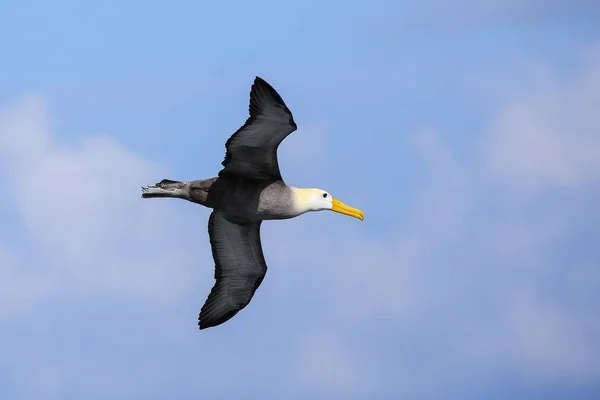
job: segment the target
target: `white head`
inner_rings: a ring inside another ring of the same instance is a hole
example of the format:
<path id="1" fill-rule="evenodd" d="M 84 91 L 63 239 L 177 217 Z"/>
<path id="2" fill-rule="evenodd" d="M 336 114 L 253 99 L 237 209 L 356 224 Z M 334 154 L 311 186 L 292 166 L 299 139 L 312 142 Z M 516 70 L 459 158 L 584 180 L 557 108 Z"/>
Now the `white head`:
<path id="1" fill-rule="evenodd" d="M 321 189 L 310 188 L 306 189 L 293 188 L 294 196 L 294 203 L 296 211 L 300 214 L 310 211 L 330 210 L 364 220 L 364 213 L 360 210 L 347 205 L 333 197 L 327 192 Z"/>

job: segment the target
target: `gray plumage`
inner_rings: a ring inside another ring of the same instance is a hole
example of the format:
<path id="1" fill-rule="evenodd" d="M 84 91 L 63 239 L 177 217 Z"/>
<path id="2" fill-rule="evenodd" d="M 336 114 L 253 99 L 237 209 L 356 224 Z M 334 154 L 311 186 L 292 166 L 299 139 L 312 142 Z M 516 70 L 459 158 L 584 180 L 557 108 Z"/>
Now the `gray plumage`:
<path id="1" fill-rule="evenodd" d="M 143 198 L 171 197 L 184 199 L 214 209 L 209 217 L 208 228 L 213 258 L 215 263 L 215 283 L 199 314 L 198 323 L 200 329 L 216 326 L 229 320 L 248 304 L 264 278 L 267 270 L 260 239 L 260 227 L 263 220 L 292 218 L 304 212 L 327 208 L 335 210 L 330 204 L 335 200 L 330 197 L 326 207 L 298 209 L 295 199 L 299 196 L 294 193 L 295 188 L 287 185 L 282 179 L 277 160 L 277 149 L 282 140 L 297 129 L 291 113 L 278 93 L 263 79 L 256 77 L 250 92 L 249 117 L 241 128 L 236 131 L 226 142 L 226 153 L 222 169 L 215 178 L 186 182 L 165 179 L 155 185 L 143 186 Z M 317 197 L 327 198 L 327 192 L 318 191 Z M 299 189 L 312 191 L 317 189 Z"/>

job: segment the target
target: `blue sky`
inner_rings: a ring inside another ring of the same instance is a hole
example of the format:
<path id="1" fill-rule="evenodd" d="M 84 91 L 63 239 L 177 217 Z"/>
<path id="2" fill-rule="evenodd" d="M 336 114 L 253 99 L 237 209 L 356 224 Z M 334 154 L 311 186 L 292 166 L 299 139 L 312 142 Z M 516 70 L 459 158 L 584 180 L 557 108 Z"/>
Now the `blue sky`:
<path id="1" fill-rule="evenodd" d="M 594 305 L 600 302 L 599 202 L 600 198 L 600 27 L 597 1 L 413 1 L 193 2 L 49 1 L 0 1 L 0 182 L 4 188 L 0 206 L 0 393 L 2 399 L 157 399 L 172 398 L 459 399 L 594 399 L 600 397 L 600 317 Z M 214 281 L 206 223 L 210 211 L 183 201 L 140 200 L 140 186 L 168 178 L 187 180 L 216 176 L 224 155 L 224 142 L 246 119 L 249 88 L 256 74 L 270 82 L 284 98 L 300 127 L 280 147 L 280 164 L 285 179 L 294 186 L 324 188 L 343 201 L 366 211 L 364 223 L 332 213 L 312 213 L 293 220 L 264 223 L 262 237 L 269 271 L 251 304 L 226 325 L 199 332 L 196 317 Z"/>

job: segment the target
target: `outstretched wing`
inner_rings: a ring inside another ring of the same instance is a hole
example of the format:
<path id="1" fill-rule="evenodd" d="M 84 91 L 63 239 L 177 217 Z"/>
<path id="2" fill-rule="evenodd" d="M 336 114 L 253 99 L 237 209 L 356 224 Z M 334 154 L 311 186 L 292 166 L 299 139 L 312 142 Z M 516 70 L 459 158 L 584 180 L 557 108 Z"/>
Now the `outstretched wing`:
<path id="1" fill-rule="evenodd" d="M 276 90 L 260 77 L 256 77 L 251 88 L 249 110 L 250 116 L 242 127 L 231 136 L 226 143 L 226 155 L 222 163 L 224 167 L 219 173 L 219 177 L 234 176 L 249 179 L 281 179 L 277 156 L 277 149 L 280 143 L 291 133 L 297 129 L 291 113 Z"/>
<path id="2" fill-rule="evenodd" d="M 210 240 L 215 266 L 215 277 L 216 281 L 208 297 L 199 314 L 199 328 L 203 329 L 219 325 L 230 319 L 248 304 L 264 278 L 267 269 L 262 250 L 260 238 L 260 227 L 261 221 L 238 224 L 227 219 L 225 214 L 219 211 L 214 211 L 210 216 L 208 225 Z"/>

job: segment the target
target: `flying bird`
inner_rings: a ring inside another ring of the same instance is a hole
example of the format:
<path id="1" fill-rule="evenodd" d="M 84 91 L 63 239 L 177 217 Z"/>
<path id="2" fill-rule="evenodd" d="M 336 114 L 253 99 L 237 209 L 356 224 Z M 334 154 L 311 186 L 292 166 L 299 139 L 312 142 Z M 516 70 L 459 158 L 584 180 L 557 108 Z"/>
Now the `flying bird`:
<path id="1" fill-rule="evenodd" d="M 189 181 L 177 181 L 165 179 L 155 185 L 142 186 L 142 198 L 180 198 L 212 209 L 208 222 L 208 229 L 215 268 L 215 282 L 199 314 L 198 323 L 200 330 L 222 324 L 230 319 L 248 305 L 268 271 L 261 244 L 260 229 L 262 221 L 293 218 L 310 211 L 330 210 L 363 220 L 364 216 L 362 211 L 344 204 L 324 190 L 313 188 L 297 188 L 284 182 L 278 166 L 277 149 L 281 142 L 297 128 L 291 112 L 275 89 L 260 77 L 256 77 L 250 90 L 249 118 L 226 142 L 226 154 L 218 176 L 209 179 Z"/>

